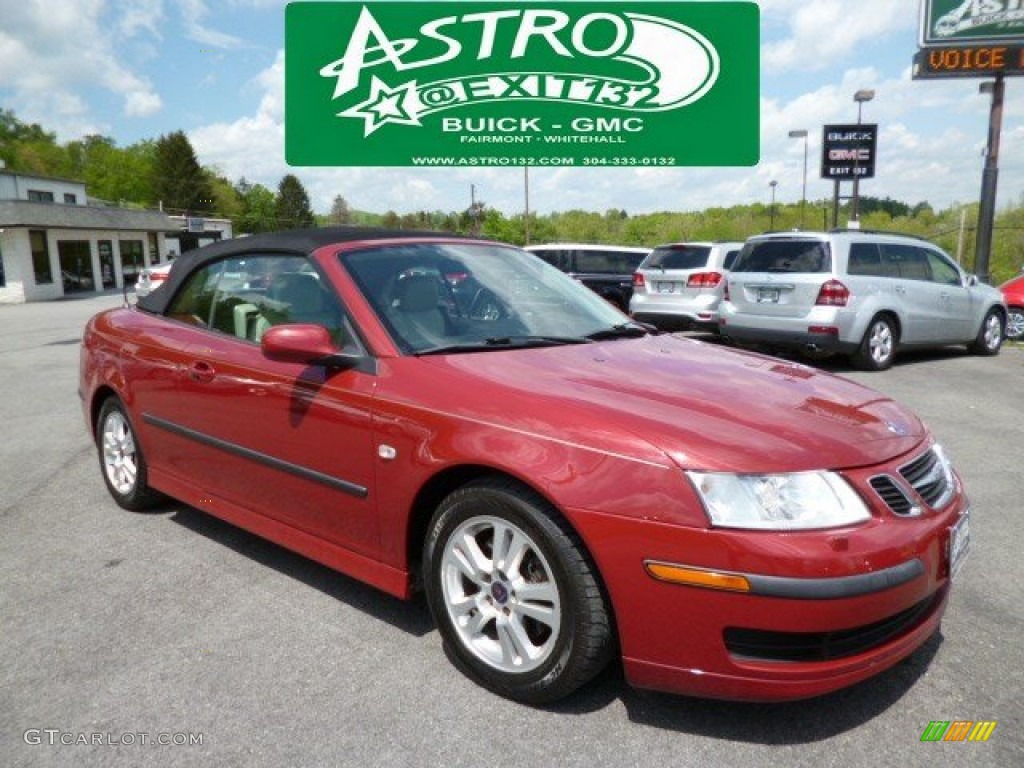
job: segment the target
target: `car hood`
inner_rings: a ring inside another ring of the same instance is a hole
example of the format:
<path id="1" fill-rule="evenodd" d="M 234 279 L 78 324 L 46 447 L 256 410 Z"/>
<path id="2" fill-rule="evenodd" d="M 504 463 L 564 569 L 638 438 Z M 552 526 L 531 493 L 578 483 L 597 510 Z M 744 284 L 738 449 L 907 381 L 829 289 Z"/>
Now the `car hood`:
<path id="1" fill-rule="evenodd" d="M 419 362 L 446 367 L 448 376 L 431 377 L 451 397 L 453 384 L 459 394 L 457 411 L 508 428 L 647 459 L 667 456 L 683 468 L 751 472 L 849 468 L 883 462 L 910 451 L 924 439 L 928 431 L 914 414 L 877 391 L 804 365 L 673 336 L 654 336 L 581 345 L 418 358 Z"/>

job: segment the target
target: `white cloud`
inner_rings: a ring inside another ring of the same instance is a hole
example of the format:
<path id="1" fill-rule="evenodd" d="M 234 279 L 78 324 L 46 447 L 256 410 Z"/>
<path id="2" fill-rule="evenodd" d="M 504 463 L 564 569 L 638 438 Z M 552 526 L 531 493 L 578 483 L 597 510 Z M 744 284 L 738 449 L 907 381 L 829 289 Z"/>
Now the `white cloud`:
<path id="1" fill-rule="evenodd" d="M 51 3 L 40 0 L 7 3 L 0 29 L 0 83 L 5 83 L 12 92 L 11 105 L 23 119 L 42 123 L 62 137 L 82 135 L 82 123 L 76 123 L 69 118 L 91 119 L 88 104 L 80 93 L 85 89 L 98 87 L 122 98 L 124 114 L 128 116 L 144 116 L 153 114 L 161 109 L 161 99 L 150 82 L 119 61 L 116 55 L 119 39 L 112 34 L 104 14 L 107 8 L 103 0 L 81 0 L 75 3 Z M 116 8 L 133 17 L 134 3 L 122 0 Z M 131 30 L 143 28 L 132 21 Z"/>
<path id="2" fill-rule="evenodd" d="M 137 89 L 126 94 L 125 101 L 125 114 L 130 117 L 145 117 L 159 112 L 162 107 L 162 102 L 159 96 L 154 92 L 143 89 Z"/>
<path id="3" fill-rule="evenodd" d="M 230 49 L 240 47 L 244 44 L 241 38 L 212 29 L 209 25 L 210 10 L 204 0 L 179 0 L 177 4 L 186 32 L 187 37 L 201 44 L 213 47 Z"/>
<path id="4" fill-rule="evenodd" d="M 249 181 L 259 181 L 269 186 L 268 179 L 274 176 L 280 177 L 287 173 L 283 159 L 284 134 L 283 117 L 284 53 L 279 51 L 273 64 L 256 77 L 255 81 L 264 91 L 255 115 L 242 117 L 230 123 L 218 123 L 205 126 L 192 132 L 190 139 L 202 163 L 215 165 L 233 181 L 244 175 Z"/>
<path id="5" fill-rule="evenodd" d="M 766 73 L 773 74 L 799 69 L 805 71 L 822 70 L 854 54 L 859 47 L 893 32 L 913 28 L 917 25 L 917 0 L 859 0 L 855 3 L 845 0 L 815 0 L 811 2 L 791 0 L 763 0 L 760 4 L 766 24 L 781 23 L 787 27 L 787 37 L 766 43 L 761 50 Z"/>
<path id="6" fill-rule="evenodd" d="M 130 38 L 144 32 L 157 39 L 161 38 L 161 28 L 166 20 L 163 5 L 163 0 L 117 0 L 114 5 L 114 13 L 117 20 L 117 25 L 121 34 Z"/>

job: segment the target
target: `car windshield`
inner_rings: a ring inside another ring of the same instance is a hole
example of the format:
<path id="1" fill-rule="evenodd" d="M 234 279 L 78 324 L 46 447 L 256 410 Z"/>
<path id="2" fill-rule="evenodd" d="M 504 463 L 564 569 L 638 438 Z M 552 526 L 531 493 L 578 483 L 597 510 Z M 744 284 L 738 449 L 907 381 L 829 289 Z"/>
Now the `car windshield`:
<path id="1" fill-rule="evenodd" d="M 696 269 L 703 268 L 707 263 L 711 248 L 707 246 L 662 246 L 654 249 L 641 266 L 642 269 L 651 268 L 667 270 L 672 269 Z"/>
<path id="2" fill-rule="evenodd" d="M 797 240 L 770 240 L 750 243 L 746 244 L 732 267 L 732 271 L 738 273 L 763 272 L 803 273 L 825 273 L 831 271 L 831 259 L 825 244 L 817 240 Z"/>
<path id="3" fill-rule="evenodd" d="M 513 247 L 474 243 L 419 243 L 375 247 L 342 253 L 339 258 L 401 349 L 412 354 L 467 352 L 576 343 L 620 336 L 643 335 L 643 327 L 629 322 L 620 312 L 577 281 L 532 255 Z"/>

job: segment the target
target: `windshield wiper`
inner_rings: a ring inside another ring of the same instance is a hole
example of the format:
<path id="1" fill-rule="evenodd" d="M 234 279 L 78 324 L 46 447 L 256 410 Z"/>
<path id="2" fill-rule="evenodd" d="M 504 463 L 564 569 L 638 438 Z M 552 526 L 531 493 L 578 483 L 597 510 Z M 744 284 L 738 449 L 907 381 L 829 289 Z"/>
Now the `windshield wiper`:
<path id="1" fill-rule="evenodd" d="M 599 330 L 587 335 L 586 338 L 591 340 L 596 341 L 620 338 L 636 338 L 657 332 L 650 326 L 635 322 L 628 322 L 619 324 L 603 329 Z"/>
<path id="2" fill-rule="evenodd" d="M 514 349 L 579 344 L 589 343 L 593 340 L 588 337 L 541 335 L 516 335 L 514 336 L 491 337 L 478 341 L 456 343 L 426 348 L 415 352 L 415 356 L 472 352 L 506 349 Z"/>

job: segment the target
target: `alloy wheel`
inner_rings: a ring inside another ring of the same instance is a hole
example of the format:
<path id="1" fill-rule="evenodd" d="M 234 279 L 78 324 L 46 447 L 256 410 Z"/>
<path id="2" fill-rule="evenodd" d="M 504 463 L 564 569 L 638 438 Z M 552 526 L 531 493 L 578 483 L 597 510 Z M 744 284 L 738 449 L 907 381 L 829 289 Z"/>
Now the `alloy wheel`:
<path id="1" fill-rule="evenodd" d="M 562 612 L 559 591 L 551 566 L 536 542 L 518 526 L 497 517 L 479 516 L 465 520 L 448 539 L 442 552 L 441 581 L 443 600 L 459 641 L 480 661 L 501 672 L 521 674 L 538 668 L 546 662 L 556 647 L 562 622 Z"/>
<path id="2" fill-rule="evenodd" d="M 130 428 L 122 414 L 116 410 L 108 413 L 103 423 L 102 436 L 101 434 L 104 470 L 112 488 L 118 493 L 124 495 L 131 494 L 137 481 L 138 468 L 135 443 Z"/>
<path id="3" fill-rule="evenodd" d="M 891 328 L 885 321 L 878 321 L 872 327 L 869 339 L 868 346 L 871 357 L 877 364 L 882 365 L 893 355 L 893 336 Z"/>
<path id="4" fill-rule="evenodd" d="M 1005 330 L 1006 338 L 1013 340 L 1020 339 L 1024 334 L 1024 308 L 1014 307 L 1010 307 L 1008 314 L 1007 325 Z"/>
<path id="5" fill-rule="evenodd" d="M 984 334 L 983 338 L 985 346 L 990 350 L 998 348 L 1002 340 L 1003 329 L 1000 317 L 996 314 L 992 313 L 988 317 L 985 322 Z"/>

